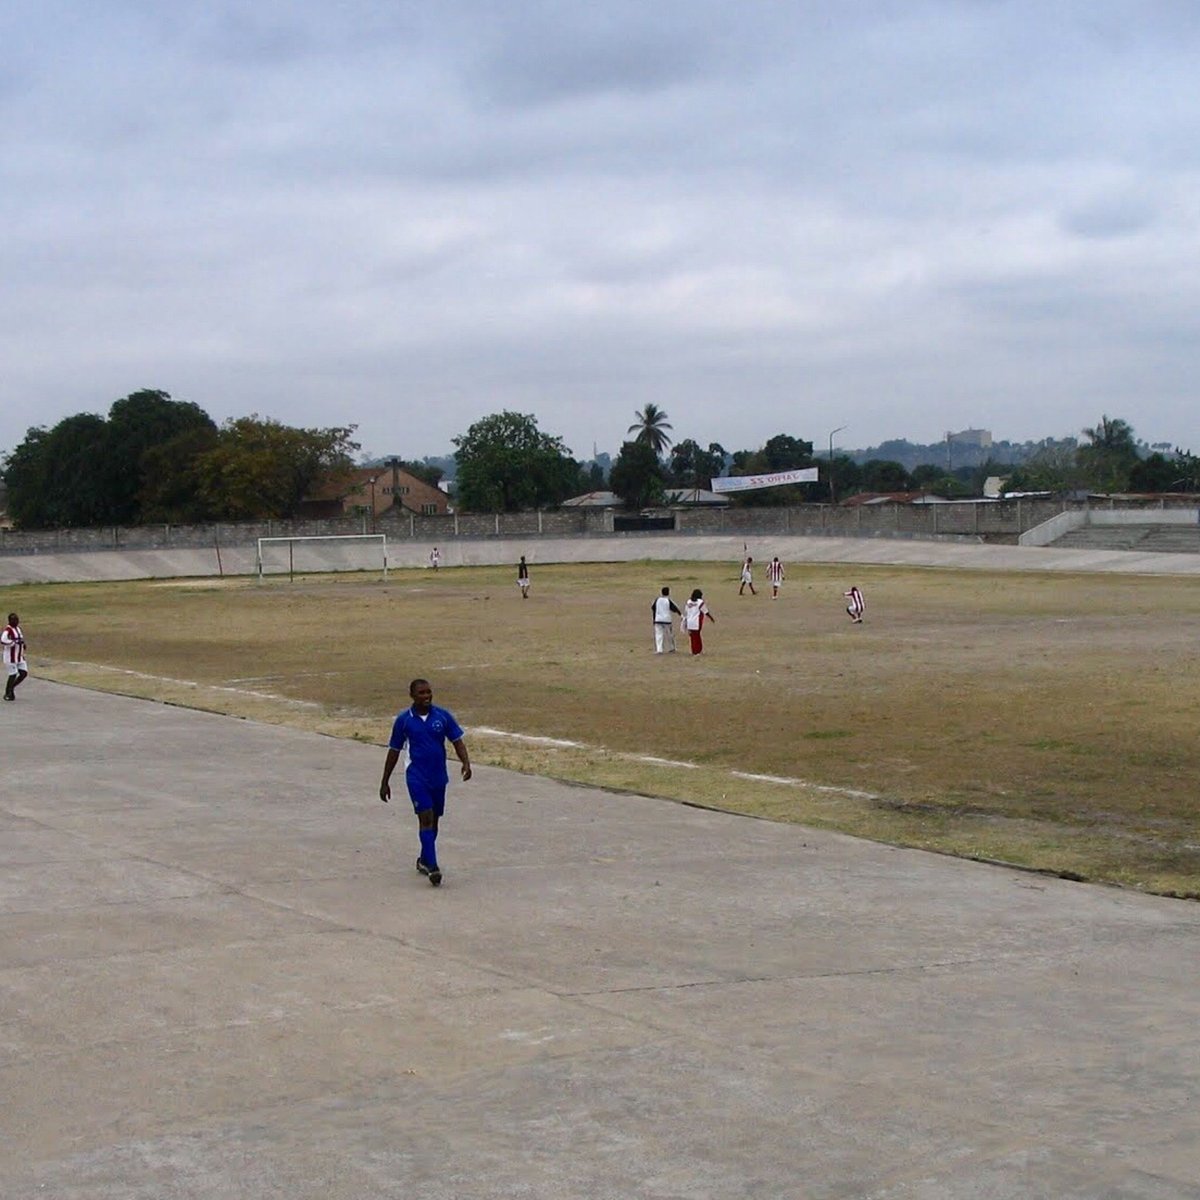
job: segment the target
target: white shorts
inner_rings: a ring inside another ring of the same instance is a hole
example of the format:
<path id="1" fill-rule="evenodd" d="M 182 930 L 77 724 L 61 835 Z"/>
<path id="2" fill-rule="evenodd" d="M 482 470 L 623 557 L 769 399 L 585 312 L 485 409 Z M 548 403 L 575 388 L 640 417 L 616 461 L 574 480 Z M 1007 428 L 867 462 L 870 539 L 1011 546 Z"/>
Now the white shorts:
<path id="1" fill-rule="evenodd" d="M 28 664 L 23 661 L 19 663 L 6 663 L 8 676 L 15 676 L 23 671 L 28 672 Z"/>

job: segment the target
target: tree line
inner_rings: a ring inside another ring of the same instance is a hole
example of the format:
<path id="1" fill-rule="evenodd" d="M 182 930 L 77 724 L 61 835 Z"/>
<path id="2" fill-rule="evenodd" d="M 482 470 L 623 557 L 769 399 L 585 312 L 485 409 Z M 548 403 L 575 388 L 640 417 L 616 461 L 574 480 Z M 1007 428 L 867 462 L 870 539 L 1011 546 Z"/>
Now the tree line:
<path id="1" fill-rule="evenodd" d="M 1143 456 L 1128 421 L 1103 415 L 1096 426 L 1082 430 L 1083 440 L 1047 441 L 1020 466 L 991 459 L 955 469 L 937 462 L 923 463 L 910 470 L 895 460 L 876 458 L 860 463 L 845 453 L 825 456 L 815 452 L 813 443 L 783 432 L 770 438 L 761 447 L 730 452 L 717 442 L 703 447 L 691 437 L 674 442 L 668 413 L 649 403 L 636 416 L 609 472 L 607 485 L 627 507 L 637 509 L 661 503 L 669 489 L 708 489 L 717 475 L 754 475 L 817 467 L 817 482 L 730 494 L 731 505 L 749 507 L 784 506 L 816 501 L 838 501 L 860 492 L 897 493 L 920 491 L 947 499 L 979 497 L 989 476 L 1003 479 L 1006 492 L 1194 492 L 1200 490 L 1200 459 L 1180 449 Z M 508 413 L 479 422 L 455 442 L 460 472 L 458 498 L 464 509 L 490 510 L 554 505 L 591 481 L 594 491 L 602 477 L 596 462 L 589 469 L 570 459 L 560 439 L 539 433 L 534 416 Z"/>
<path id="2" fill-rule="evenodd" d="M 5 460 L 4 473 L 9 515 L 19 528 L 43 528 L 246 520 L 290 517 L 317 485 L 352 467 L 353 427 L 302 430 L 256 415 L 231 419 L 219 427 L 197 404 L 173 400 L 166 391 L 139 390 L 113 403 L 106 417 L 78 413 L 49 428 L 33 428 Z"/>
<path id="3" fill-rule="evenodd" d="M 730 452 L 714 441 L 703 447 L 692 437 L 675 441 L 667 412 L 650 403 L 638 412 L 607 475 L 601 462 L 575 460 L 561 437 L 540 430 L 535 415 L 506 411 L 485 416 L 454 439 L 456 505 L 463 511 L 506 512 L 555 507 L 571 496 L 608 487 L 632 510 L 662 503 L 669 489 L 707 489 L 718 475 L 755 475 L 816 466 L 818 482 L 732 494 L 733 506 L 779 506 L 840 499 L 864 491 L 880 493 L 923 491 L 948 498 L 978 496 L 988 475 L 1006 477 L 1007 491 L 1171 492 L 1200 490 L 1200 462 L 1188 452 L 1142 454 L 1127 421 L 1103 416 L 1096 426 L 1082 431 L 1085 441 L 1048 442 L 1019 466 L 991 461 L 954 470 L 933 462 L 908 470 L 898 461 L 815 454 L 812 442 L 781 432 L 759 447 Z M 289 518 L 319 489 L 332 490 L 353 469 L 354 427 L 296 428 L 256 415 L 231 419 L 219 426 L 196 404 L 175 400 L 165 391 L 141 390 L 114 402 L 106 417 L 78 413 L 49 428 L 33 428 L 3 463 L 9 515 L 20 528 L 201 522 Z M 403 467 L 435 484 L 442 472 L 429 464 L 403 462 Z"/>

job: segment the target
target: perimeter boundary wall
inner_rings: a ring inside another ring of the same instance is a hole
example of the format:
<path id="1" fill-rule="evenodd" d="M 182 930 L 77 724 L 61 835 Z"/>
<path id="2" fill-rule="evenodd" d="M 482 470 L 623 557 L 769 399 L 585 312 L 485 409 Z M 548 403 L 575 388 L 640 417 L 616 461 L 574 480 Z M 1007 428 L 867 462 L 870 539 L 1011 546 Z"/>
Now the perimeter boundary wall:
<path id="1" fill-rule="evenodd" d="M 217 550 L 254 545 L 259 537 L 385 533 L 390 543 L 450 544 L 461 539 L 508 539 L 542 537 L 768 536 L 772 535 L 853 538 L 925 538 L 1013 544 L 1024 534 L 1055 517 L 1068 516 L 1064 523 L 1145 518 L 1152 511 L 1158 520 L 1195 521 L 1196 501 L 1066 501 L 1042 499 L 1018 499 L 995 502 L 959 502 L 921 505 L 885 504 L 844 507 L 817 504 L 783 508 L 673 509 L 674 531 L 628 534 L 614 532 L 614 509 L 565 509 L 509 514 L 385 515 L 372 522 L 370 517 L 189 525 L 164 524 L 26 531 L 0 530 L 0 555 L 190 549 Z M 1106 515 L 1127 512 L 1127 517 Z"/>

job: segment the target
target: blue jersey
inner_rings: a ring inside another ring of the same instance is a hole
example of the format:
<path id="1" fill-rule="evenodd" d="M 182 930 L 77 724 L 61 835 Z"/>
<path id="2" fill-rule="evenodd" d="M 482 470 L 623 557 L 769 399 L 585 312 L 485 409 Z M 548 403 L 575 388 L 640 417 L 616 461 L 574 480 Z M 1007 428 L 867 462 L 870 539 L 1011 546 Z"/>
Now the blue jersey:
<path id="1" fill-rule="evenodd" d="M 445 745 L 447 740 L 454 742 L 463 737 L 463 731 L 449 711 L 432 705 L 427 715 L 419 717 L 411 707 L 401 712 L 394 722 L 389 748 L 401 753 L 407 745 L 409 762 L 405 772 L 408 778 L 415 776 L 430 786 L 445 786 L 448 782 Z"/>

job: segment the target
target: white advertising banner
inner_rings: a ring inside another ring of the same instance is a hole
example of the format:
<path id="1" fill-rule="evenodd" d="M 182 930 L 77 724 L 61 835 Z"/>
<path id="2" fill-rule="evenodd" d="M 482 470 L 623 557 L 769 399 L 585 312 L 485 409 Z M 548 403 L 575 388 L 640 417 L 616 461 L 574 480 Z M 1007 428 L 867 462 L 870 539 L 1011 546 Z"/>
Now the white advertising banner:
<path id="1" fill-rule="evenodd" d="M 719 477 L 711 479 L 711 490 L 715 493 L 736 492 L 792 484 L 818 482 L 818 468 L 811 467 L 759 475 Z"/>

